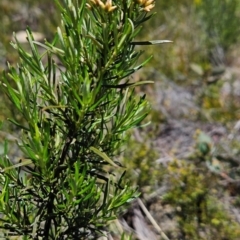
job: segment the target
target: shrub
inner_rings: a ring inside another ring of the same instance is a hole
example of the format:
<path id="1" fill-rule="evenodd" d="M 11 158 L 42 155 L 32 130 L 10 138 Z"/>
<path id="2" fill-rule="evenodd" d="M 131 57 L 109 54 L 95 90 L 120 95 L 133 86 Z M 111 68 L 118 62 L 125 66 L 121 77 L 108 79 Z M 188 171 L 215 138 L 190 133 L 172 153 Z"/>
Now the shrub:
<path id="1" fill-rule="evenodd" d="M 4 231 L 4 236 L 21 236 L 25 239 L 74 239 L 95 238 L 101 230 L 105 227 L 107 222 L 115 218 L 120 207 L 138 196 L 136 189 L 128 184 L 124 178 L 125 170 L 120 177 L 114 175 L 115 168 L 121 168 L 121 163 L 114 161 L 122 146 L 128 138 L 126 131 L 134 127 L 138 126 L 148 113 L 149 107 L 144 95 L 137 98 L 134 92 L 134 86 L 147 83 L 143 81 L 138 83 L 130 82 L 129 76 L 143 66 L 150 58 L 138 65 L 136 63 L 142 51 L 135 51 L 135 45 L 162 43 L 161 41 L 139 42 L 133 41 L 140 31 L 142 23 L 146 21 L 152 16 L 147 13 L 154 7 L 154 1 L 113 1 L 109 0 L 105 3 L 99 0 L 85 1 L 55 1 L 61 14 L 62 28 L 58 28 L 53 40 L 43 43 L 35 41 L 30 29 L 26 29 L 27 38 L 31 51 L 27 52 L 18 41 L 16 37 L 13 46 L 18 52 L 21 61 L 16 68 L 9 65 L 9 70 L 4 75 L 2 82 L 2 88 L 24 119 L 24 124 L 16 119 L 10 119 L 22 132 L 18 145 L 22 152 L 19 163 L 15 164 L 7 157 L 8 148 L 7 141 L 5 145 L 5 153 L 0 162 L 1 170 L 0 176 L 2 180 L 0 184 L 1 193 L 0 198 L 1 227 Z"/>

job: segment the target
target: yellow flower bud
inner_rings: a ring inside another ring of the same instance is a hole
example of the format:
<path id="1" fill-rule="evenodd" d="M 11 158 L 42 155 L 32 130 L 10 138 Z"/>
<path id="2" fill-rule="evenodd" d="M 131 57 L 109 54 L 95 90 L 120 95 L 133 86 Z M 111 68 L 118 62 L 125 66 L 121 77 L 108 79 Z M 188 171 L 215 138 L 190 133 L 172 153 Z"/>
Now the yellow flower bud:
<path id="1" fill-rule="evenodd" d="M 147 0 L 144 4 L 145 8 L 146 7 L 153 4 L 155 0 Z"/>
<path id="2" fill-rule="evenodd" d="M 105 9 L 107 12 L 111 12 L 118 7 L 116 6 L 112 6 L 112 0 L 107 0 L 106 4 L 105 5 Z"/>
<path id="3" fill-rule="evenodd" d="M 142 9 L 148 12 L 154 8 L 155 6 L 155 4 L 152 4 L 148 5 Z"/>
<path id="4" fill-rule="evenodd" d="M 103 9 L 105 10 L 105 4 L 100 0 L 96 0 L 98 5 Z"/>

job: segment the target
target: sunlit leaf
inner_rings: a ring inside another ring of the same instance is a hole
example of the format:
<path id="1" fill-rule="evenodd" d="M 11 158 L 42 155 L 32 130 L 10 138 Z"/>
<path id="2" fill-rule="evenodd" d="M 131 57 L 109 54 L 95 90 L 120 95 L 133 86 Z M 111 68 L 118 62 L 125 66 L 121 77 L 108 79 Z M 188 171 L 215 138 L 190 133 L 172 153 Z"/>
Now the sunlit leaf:
<path id="1" fill-rule="evenodd" d="M 171 43 L 174 41 L 166 40 L 153 40 L 151 41 L 135 41 L 130 43 L 133 45 L 153 45 L 167 43 Z"/>

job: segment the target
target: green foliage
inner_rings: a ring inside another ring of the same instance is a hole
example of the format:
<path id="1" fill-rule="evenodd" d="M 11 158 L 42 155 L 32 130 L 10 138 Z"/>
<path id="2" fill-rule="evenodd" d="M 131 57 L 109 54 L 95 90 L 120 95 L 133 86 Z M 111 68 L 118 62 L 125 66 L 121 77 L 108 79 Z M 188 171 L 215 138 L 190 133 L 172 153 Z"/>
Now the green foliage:
<path id="1" fill-rule="evenodd" d="M 164 46 L 164 48 L 158 49 L 158 54 L 154 55 L 152 66 L 172 80 L 174 80 L 178 83 L 188 85 L 193 84 L 195 87 L 196 76 L 192 77 L 191 64 L 196 63 L 205 68 L 211 68 L 211 64 L 226 64 L 228 60 L 228 52 L 235 44 L 239 43 L 239 34 L 240 28 L 239 19 L 240 9 L 238 0 L 191 0 L 171 1 L 157 1 L 156 6 L 158 17 L 151 22 L 151 26 L 146 24 L 148 29 L 148 36 L 153 37 L 160 35 L 164 38 L 168 38 L 173 40 L 174 44 Z M 148 48 L 147 52 L 156 51 Z M 199 84 L 201 85 L 202 78 Z"/>
<path id="2" fill-rule="evenodd" d="M 22 1 L 14 0 L 10 2 L 6 0 L 2 0 L 0 3 L 0 20 L 2 24 L 1 32 L 0 37 L 0 70 L 2 70 L 5 65 L 5 58 L 7 58 L 9 62 L 16 62 L 18 57 L 16 53 L 12 51 L 9 41 L 12 39 L 12 31 L 19 32 L 27 27 L 25 26 L 32 26 L 32 31 L 37 31 L 43 33 L 46 38 L 52 37 L 56 27 L 58 23 L 57 22 L 60 16 L 60 12 L 55 10 L 54 1 L 50 2 L 46 0 L 42 0 L 41 2 L 37 1 L 26 0 Z M 46 19 L 46 15 L 48 16 Z"/>
<path id="3" fill-rule="evenodd" d="M 19 41 L 23 43 L 23 47 L 29 49 L 25 36 L 23 36 L 25 31 L 23 31 L 27 26 L 31 26 L 31 31 L 39 33 L 37 34 L 42 34 L 43 38 L 51 39 L 53 36 L 60 16 L 60 12 L 55 10 L 54 1 L 42 0 L 43 1 L 25 0 L 23 1 L 13 0 L 9 2 L 8 0 L 0 0 L 0 20 L 1 24 L 0 45 L 0 78 L 2 78 L 2 71 L 6 66 L 6 62 L 10 62 L 11 64 L 15 65 L 18 60 L 18 55 L 17 51 L 12 51 L 12 46 L 8 43 L 12 40 L 12 36 L 13 30 L 19 37 Z M 7 117 L 13 116 L 15 117 L 17 116 L 19 121 L 21 119 L 21 115 L 19 114 L 6 96 L 0 88 L 0 97 L 1 101 L 0 108 L 0 120 L 5 121 L 4 125 L 4 129 L 11 132 L 17 131 L 15 127 L 7 123 Z"/>
<path id="4" fill-rule="evenodd" d="M 19 163 L 14 165 L 7 155 L 7 145 L 4 155 L 1 159 L 1 193 L 0 198 L 1 226 L 6 232 L 6 237 L 11 231 L 11 236 L 22 236 L 26 239 L 73 239 L 96 238 L 97 234 L 103 229 L 107 222 L 115 218 L 119 208 L 138 196 L 136 189 L 129 186 L 125 179 L 123 170 L 120 178 L 112 173 L 113 169 L 121 168 L 121 164 L 114 160 L 123 145 L 128 138 L 126 131 L 140 124 L 148 113 L 149 107 L 144 95 L 137 98 L 134 92 L 135 86 L 147 83 L 142 81 L 137 83 L 130 82 L 129 76 L 143 66 L 149 59 L 140 64 L 136 64 L 142 52 L 134 50 L 136 45 L 156 44 L 162 42 L 134 42 L 134 38 L 138 35 L 143 22 L 147 21 L 151 16 L 146 13 L 154 5 L 135 1 L 108 1 L 104 4 L 100 1 L 73 1 L 67 0 L 63 2 L 55 1 L 62 16 L 62 28 L 58 28 L 53 41 L 47 41 L 43 44 L 35 40 L 30 29 L 26 31 L 30 52 L 26 51 L 16 37 L 12 44 L 19 54 L 20 62 L 16 68 L 9 65 L 9 71 L 5 73 L 2 82 L 3 89 L 24 120 L 24 124 L 15 118 L 9 120 L 23 131 L 18 144 L 23 154 Z"/>
<path id="5" fill-rule="evenodd" d="M 197 10 L 201 18 L 201 24 L 204 30 L 207 34 L 206 37 L 207 37 L 206 41 L 208 42 L 210 48 L 217 47 L 215 46 L 220 45 L 226 51 L 233 44 L 239 39 L 240 27 L 240 23 L 238 11 L 238 0 L 202 0 L 197 2 Z"/>
<path id="6" fill-rule="evenodd" d="M 88 199 L 78 203 L 82 208 L 96 204 L 99 213 L 94 215 L 94 209 L 82 214 L 85 220 L 92 215 L 91 227 L 97 222 L 100 231 L 109 219 L 117 214 L 118 210 L 108 211 L 112 206 L 124 203 L 123 196 L 137 195 L 128 188 L 129 195 L 120 188 L 117 194 L 119 198 L 113 198 L 117 187 L 125 188 L 124 179 L 129 179 L 132 185 L 138 185 L 140 190 L 145 196 L 159 188 L 161 184 L 172 185 L 165 198 L 165 202 L 174 207 L 179 223 L 177 231 L 181 239 L 206 239 L 238 239 L 239 227 L 227 213 L 232 206 L 223 206 L 221 199 L 222 195 L 235 194 L 230 200 L 239 208 L 239 189 L 235 183 L 224 186 L 219 186 L 221 170 L 223 164 L 225 173 L 235 181 L 239 182 L 239 166 L 238 159 L 240 148 L 237 130 L 232 139 L 220 140 L 219 145 L 215 147 L 209 136 L 199 130 L 196 134 L 194 153 L 186 160 L 178 160 L 166 169 L 156 162 L 160 155 L 154 150 L 168 152 L 169 147 L 156 149 L 161 131 L 162 123 L 167 125 L 171 114 L 163 115 L 158 104 L 169 104 L 171 94 L 179 95 L 166 90 L 165 86 L 171 88 L 178 85 L 195 97 L 197 108 L 189 118 L 197 118 L 200 129 L 209 120 L 217 130 L 220 123 L 227 124 L 227 129 L 239 119 L 239 105 L 238 90 L 235 85 L 238 75 L 230 80 L 224 75 L 214 75 L 215 69 L 212 65 L 226 63 L 231 66 L 238 63 L 239 26 L 239 0 L 182 0 L 156 1 L 157 17 L 144 23 L 144 30 L 136 35 L 137 41 L 159 38 L 173 39 L 174 44 L 168 44 L 160 48 L 144 47 L 145 53 L 133 52 L 139 56 L 138 62 L 145 61 L 147 55 L 155 53 L 149 70 L 138 75 L 139 79 L 144 78 L 167 82 L 173 80 L 176 85 L 166 84 L 161 89 L 151 90 L 154 108 L 151 114 L 152 128 L 142 143 L 130 140 L 127 148 L 122 144 L 128 139 L 125 130 L 129 123 L 126 119 L 132 115 L 131 111 L 139 103 L 131 87 L 125 89 L 129 79 L 124 77 L 124 72 L 128 74 L 129 61 L 125 54 L 131 54 L 128 49 L 115 47 L 115 38 L 124 45 L 131 42 L 130 32 L 125 38 L 124 31 L 132 32 L 127 18 L 131 19 L 135 30 L 140 30 L 142 23 L 136 28 L 136 22 L 131 17 L 133 13 L 122 11 L 122 16 L 126 16 L 125 21 L 117 17 L 120 12 L 118 7 L 110 15 L 105 8 L 105 16 L 100 14 L 101 8 L 92 2 L 93 12 L 87 10 L 91 16 L 83 25 L 79 24 L 78 28 L 82 39 L 77 44 L 79 34 L 74 31 L 67 19 L 52 42 L 51 40 L 61 12 L 56 10 L 53 1 L 19 0 L 10 1 L 2 0 L 0 6 L 2 29 L 0 36 L 0 58 L 1 69 L 5 64 L 5 58 L 14 66 L 18 55 L 8 49 L 12 31 L 22 30 L 29 24 L 32 30 L 42 32 L 51 43 L 46 43 L 42 48 L 35 40 L 31 40 L 39 53 L 46 74 L 56 73 L 56 77 L 47 77 L 55 89 L 56 103 L 44 103 L 52 93 L 41 89 L 44 83 L 39 76 L 20 64 L 20 68 L 22 72 L 31 72 L 29 78 L 38 83 L 27 87 L 35 86 L 39 94 L 36 107 L 42 119 L 37 127 L 40 133 L 46 129 L 53 135 L 48 146 L 56 148 L 50 157 L 55 159 L 55 163 L 63 149 L 57 149 L 69 135 L 72 140 L 67 158 L 72 159 L 78 154 L 73 149 L 81 142 L 84 146 L 76 158 L 88 163 L 80 166 L 80 171 L 77 175 L 85 176 L 80 189 L 81 199 Z M 17 123 L 28 130 L 23 132 L 24 142 L 30 153 L 24 153 L 20 164 L 13 169 L 7 157 L 3 159 L 5 171 L 11 179 L 24 178 L 26 168 L 34 168 L 34 164 L 22 166 L 20 171 L 19 166 L 30 163 L 30 154 L 35 143 L 28 144 L 29 132 L 29 126 L 17 111 L 7 106 L 5 99 L 1 106 L 1 121 L 11 114 Z M 71 187 L 68 193 L 59 191 L 59 198 L 67 196 L 63 203 L 80 200 L 69 194 L 81 185 L 74 186 L 75 172 L 78 168 L 73 162 L 69 168 L 65 163 L 59 167 L 71 174 L 62 184 L 62 188 Z M 79 109 L 85 106 L 82 121 L 87 126 L 80 125 L 81 133 L 72 137 L 65 131 L 72 128 L 71 121 L 80 116 Z M 50 175 L 41 185 L 37 179 L 34 184 L 45 189 L 45 196 L 49 191 L 50 179 L 54 178 Z M 38 204 L 24 195 L 26 198 L 12 206 L 28 201 L 43 209 L 48 199 Z M 26 176 L 23 195 L 33 182 L 32 173 Z M 110 87 L 101 85 L 101 91 L 95 89 L 96 84 L 105 80 L 106 73 Z M 22 105 L 28 106 L 28 102 L 33 103 L 31 91 L 27 91 L 27 100 L 22 99 Z M 109 60 L 111 55 L 116 60 L 105 70 L 105 57 Z M 16 48 L 30 49 L 31 56 L 31 44 L 16 44 Z M 125 107 L 129 98 L 136 101 L 127 107 L 128 114 L 124 115 Z M 8 78 L 9 84 L 15 87 L 13 93 L 18 92 L 15 80 Z M 225 83 L 230 83 L 230 92 L 224 95 L 223 90 Z M 100 70 L 95 66 L 102 64 L 105 75 L 100 79 Z M 120 151 L 126 148 L 121 163 L 117 162 Z M 120 165 L 130 169 L 122 178 L 122 183 L 118 184 L 124 169 Z M 112 34 L 109 38 L 109 25 L 104 23 L 112 21 Z M 113 53 L 113 49 L 126 49 L 118 52 L 118 60 Z M 93 108 L 89 108 L 94 99 L 100 100 Z M 73 88 L 66 82 L 70 79 L 75 79 Z M 134 72 L 137 65 L 132 58 L 133 62 L 130 69 Z M 123 6 L 123 2 L 115 0 L 113 5 Z M 19 185 L 11 185 L 16 193 L 20 189 Z M 33 220 L 36 209 L 29 208 Z M 1 143 L 1 154 L 8 146 Z M 114 98 L 115 105 L 110 108 L 109 101 Z M 88 64 L 87 74 L 84 73 L 84 63 Z M 58 212 L 68 211 L 60 205 Z M 62 126 L 62 122 L 71 119 L 69 124 Z M 142 112 L 148 113 L 148 106 L 139 105 L 146 109 Z M 116 114 L 118 105 L 123 114 Z M 40 145 L 46 145 L 47 140 L 41 140 Z M 88 71 L 92 63 L 94 67 L 92 72 Z M 186 149 L 173 149 L 178 153 Z M 110 88 L 115 85 L 124 84 L 117 88 Z M 71 62 L 65 61 L 71 54 Z M 90 21 L 95 17 L 101 21 Z M 104 208 L 103 202 L 111 206 Z M 131 45 L 135 51 L 140 48 Z M 170 159 L 175 151 L 170 151 Z M 165 222 L 160 219 L 160 223 L 164 226 Z M 109 198 L 103 199 L 108 192 Z M 62 35 L 65 41 L 59 41 Z M 157 100 L 164 97 L 162 103 Z M 50 154 L 47 148 L 46 157 Z M 15 76 L 20 72 L 17 68 Z M 61 50 L 67 52 L 61 55 Z M 90 27 L 90 34 L 86 33 Z M 93 83 L 88 79 L 95 79 Z M 116 130 L 120 126 L 120 133 Z M 68 217 L 74 213 L 70 211 Z M 145 90 L 142 86 L 140 92 Z M 123 58 L 125 63 L 120 63 Z M 124 66 L 125 70 L 119 70 Z M 26 82 L 32 84 L 32 80 Z M 88 189 L 88 181 L 91 185 Z M 115 235 L 121 236 L 121 232 Z M 74 107 L 69 106 L 74 103 Z"/>
<path id="7" fill-rule="evenodd" d="M 200 167 L 193 163 L 180 162 L 176 160 L 168 167 L 169 174 L 168 178 L 171 185 L 171 189 L 164 197 L 164 202 L 169 203 L 175 207 L 180 231 L 183 238 L 186 239 L 228 239 L 238 239 L 240 233 L 239 230 L 239 225 L 225 212 L 224 208 L 213 193 L 214 191 L 213 184 L 209 187 L 209 183 L 216 181 L 214 175 L 209 172 L 206 167 Z"/>
<path id="8" fill-rule="evenodd" d="M 175 212 L 179 226 L 180 236 L 184 239 L 227 239 L 238 239 L 240 234 L 239 225 L 227 212 L 226 207 L 219 201 L 217 191 L 223 191 L 219 187 L 217 183 L 218 176 L 221 172 L 222 164 L 214 157 L 213 150 L 213 146 L 210 137 L 201 131 L 197 131 L 196 136 L 196 150 L 192 156 L 186 161 L 176 159 L 167 166 L 167 179 L 171 189 L 163 196 L 163 202 L 166 204 L 170 204 L 175 208 Z"/>
<path id="9" fill-rule="evenodd" d="M 128 178 L 132 180 L 131 181 L 135 185 L 139 186 L 140 191 L 145 192 L 143 193 L 149 192 L 153 191 L 152 187 L 155 186 L 155 183 L 160 182 L 165 172 L 163 170 L 156 162 L 158 156 L 157 152 L 153 148 L 153 146 L 150 146 L 145 142 L 140 143 L 133 140 L 128 143 L 129 148 L 124 151 L 123 159 L 122 161 L 124 166 L 131 169 L 127 174 Z"/>

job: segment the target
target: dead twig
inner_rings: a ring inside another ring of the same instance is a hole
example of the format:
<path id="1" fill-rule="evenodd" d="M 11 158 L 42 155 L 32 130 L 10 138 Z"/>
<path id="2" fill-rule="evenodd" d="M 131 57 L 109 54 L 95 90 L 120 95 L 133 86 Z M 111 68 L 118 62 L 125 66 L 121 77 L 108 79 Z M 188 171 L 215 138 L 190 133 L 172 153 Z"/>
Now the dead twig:
<path id="1" fill-rule="evenodd" d="M 158 224 L 156 222 L 141 200 L 139 197 L 137 200 L 139 205 L 143 211 L 144 212 L 151 223 L 155 228 L 164 240 L 170 240 L 162 230 Z"/>

